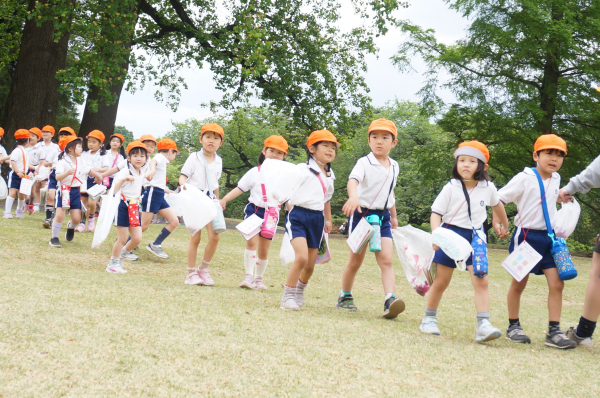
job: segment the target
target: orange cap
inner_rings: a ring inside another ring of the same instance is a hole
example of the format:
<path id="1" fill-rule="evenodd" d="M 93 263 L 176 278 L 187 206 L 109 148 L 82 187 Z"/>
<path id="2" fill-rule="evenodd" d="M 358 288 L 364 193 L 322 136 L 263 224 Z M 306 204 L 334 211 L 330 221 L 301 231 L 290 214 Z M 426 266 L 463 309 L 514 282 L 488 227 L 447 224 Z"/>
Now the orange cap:
<path id="1" fill-rule="evenodd" d="M 458 147 L 454 153 L 454 157 L 456 158 L 461 155 L 473 156 L 487 164 L 490 158 L 489 151 L 486 145 L 478 141 L 475 140 L 471 141 L 466 141 L 461 143 Z"/>
<path id="2" fill-rule="evenodd" d="M 118 133 L 115 133 L 110 136 L 111 141 L 113 137 L 117 137 L 121 140 L 121 144 L 123 144 L 125 140 L 124 136 L 123 135 Z"/>
<path id="3" fill-rule="evenodd" d="M 77 136 L 73 129 L 70 127 L 62 127 L 59 131 L 59 136 L 60 134 L 60 133 L 64 131 L 69 133 L 73 136 Z"/>
<path id="4" fill-rule="evenodd" d="M 66 146 L 72 142 L 78 140 L 82 140 L 82 138 L 75 136 L 71 135 L 61 138 L 58 144 L 61 151 L 64 151 Z"/>
<path id="5" fill-rule="evenodd" d="M 560 150 L 567 154 L 567 146 L 566 141 L 556 135 L 552 134 L 546 134 L 539 137 L 536 141 L 534 145 L 534 151 L 537 152 L 543 150 L 551 149 L 555 149 Z"/>
<path id="6" fill-rule="evenodd" d="M 383 118 L 372 121 L 368 129 L 369 134 L 374 131 L 383 131 L 391 133 L 395 137 L 397 137 L 397 131 L 395 123 L 392 121 Z"/>
<path id="7" fill-rule="evenodd" d="M 288 151 L 288 144 L 286 140 L 282 136 L 276 135 L 272 135 L 266 139 L 264 143 L 264 147 L 267 148 L 272 148 L 287 153 Z"/>
<path id="8" fill-rule="evenodd" d="M 30 133 L 34 133 L 41 141 L 42 138 L 42 132 L 39 128 L 35 127 L 34 127 L 30 129 L 29 128 Z"/>
<path id="9" fill-rule="evenodd" d="M 223 139 L 224 137 L 224 131 L 222 127 L 218 124 L 216 123 L 209 123 L 211 124 L 206 124 L 202 126 L 201 130 L 200 139 L 204 133 L 209 132 L 213 132 L 219 134 Z"/>
<path id="10" fill-rule="evenodd" d="M 30 137 L 30 131 L 25 129 L 18 129 L 14 134 L 15 139 L 29 139 Z"/>
<path id="11" fill-rule="evenodd" d="M 336 138 L 330 131 L 326 130 L 318 130 L 313 132 L 309 135 L 306 146 L 309 147 L 317 142 L 326 141 L 335 143 L 338 149 L 340 145 Z"/>
<path id="12" fill-rule="evenodd" d="M 154 136 L 153 136 L 149 134 L 145 134 L 140 137 L 139 141 L 143 142 L 144 141 L 153 141 L 156 145 L 157 141 Z"/>
<path id="13" fill-rule="evenodd" d="M 171 149 L 177 152 L 179 152 L 176 144 L 173 140 L 169 139 L 162 139 L 162 140 L 158 142 L 157 147 L 158 151 L 159 150 Z"/>
<path id="14" fill-rule="evenodd" d="M 54 136 L 55 132 L 55 128 L 53 126 L 47 125 L 42 128 L 42 132 L 47 131 L 47 132 L 51 132 Z"/>
<path id="15" fill-rule="evenodd" d="M 137 147 L 142 148 L 147 151 L 147 147 L 140 141 L 142 140 L 136 140 L 129 143 L 126 149 L 126 153 L 129 154 L 129 153 L 132 149 L 137 148 Z"/>
<path id="16" fill-rule="evenodd" d="M 4 129 L 0 127 L 0 137 L 4 135 Z"/>
<path id="17" fill-rule="evenodd" d="M 98 139 L 101 143 L 103 143 L 105 139 L 105 135 L 99 130 L 92 130 L 86 137 L 86 138 L 90 138 L 90 137 Z"/>

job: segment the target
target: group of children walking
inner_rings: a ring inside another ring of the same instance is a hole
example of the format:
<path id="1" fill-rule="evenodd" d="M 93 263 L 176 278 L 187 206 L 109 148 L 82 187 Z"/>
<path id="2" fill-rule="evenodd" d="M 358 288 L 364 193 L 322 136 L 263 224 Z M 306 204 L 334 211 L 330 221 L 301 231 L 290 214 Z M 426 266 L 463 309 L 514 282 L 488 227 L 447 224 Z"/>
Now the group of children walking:
<path id="1" fill-rule="evenodd" d="M 10 161 L 9 188 L 4 217 L 12 218 L 11 209 L 22 181 L 30 170 L 35 174 L 41 166 L 50 167 L 47 197 L 55 202 L 47 202 L 45 227 L 52 221 L 51 246 L 60 247 L 59 235 L 67 204 L 71 218 L 65 237 L 67 241 L 73 240 L 75 230 L 84 231 L 86 227 L 81 217 L 82 206 L 88 209 L 87 230 L 94 231 L 94 211 L 99 204 L 80 190 L 83 185 L 103 184 L 121 197 L 115 221 L 117 237 L 106 272 L 125 273 L 124 260 L 138 260 L 133 252 L 156 213 L 168 220 L 168 224 L 145 249 L 161 258 L 169 258 L 161 245 L 178 225 L 178 219 L 165 199 L 167 166 L 179 153 L 175 141 L 145 135 L 123 148 L 124 137 L 114 133 L 104 148 L 105 135 L 96 129 L 87 136 L 88 151 L 82 153 L 82 140 L 69 128 L 60 129 L 58 146 L 52 142 L 55 130 L 48 125 L 39 132 L 18 129 L 15 135 L 16 143 L 9 157 L 0 145 L 0 162 Z M 560 278 L 551 252 L 552 244 L 541 203 L 546 202 L 551 226 L 556 216 L 556 203 L 570 201 L 574 193 L 600 187 L 600 157 L 561 190 L 559 172 L 567 152 L 566 142 L 556 135 L 549 134 L 538 137 L 533 149 L 534 168 L 526 168 L 499 191 L 489 179 L 487 172 L 490 155 L 488 148 L 479 141 L 465 141 L 454 152 L 455 161 L 451 172 L 452 178 L 443 188 L 431 207 L 431 229 L 447 228 L 471 242 L 474 236 L 485 236 L 483 229 L 489 205 L 493 213 L 492 225 L 499 238 L 509 237 L 509 222 L 503 205 L 513 202 L 518 207 L 509 251 L 513 252 L 525 240 L 543 258 L 529 273 L 545 276 L 549 287 L 548 300 L 549 322 L 545 345 L 562 349 L 592 346 L 592 337 L 600 311 L 600 241 L 595 248 L 583 313 L 578 324 L 563 334 L 560 327 L 564 283 Z M 307 162 L 298 164 L 300 179 L 295 193 L 285 205 L 285 228 L 296 256 L 288 271 L 281 302 L 281 309 L 297 311 L 306 305 L 305 295 L 325 233 L 332 230 L 330 201 L 333 195 L 335 177 L 331 166 L 340 144 L 329 130 L 311 132 L 306 143 Z M 395 277 L 392 261 L 394 248 L 392 230 L 398 227 L 394 190 L 399 173 L 399 164 L 388 155 L 398 142 L 396 125 L 390 120 L 378 119 L 369 124 L 367 137 L 371 152 L 358 160 L 351 172 L 347 186 L 348 198 L 342 209 L 348 218 L 349 235 L 366 216 L 376 215 L 380 221 L 381 249 L 374 256 L 380 268 L 383 288 L 383 318 L 394 319 L 405 310 L 405 302 L 395 294 Z M 217 152 L 226 137 L 223 128 L 215 123 L 202 126 L 199 139 L 203 149 L 190 154 L 181 170 L 179 190 L 194 186 L 226 209 L 228 202 L 249 191 L 249 202 L 245 208 L 245 219 L 254 215 L 263 218 L 269 208 L 278 206 L 267 198 L 260 168 L 265 159 L 285 160 L 289 145 L 282 136 L 268 137 L 258 159 L 259 166 L 251 169 L 240 180 L 236 188 L 219 200 L 219 182 L 223 166 Z M 428 294 L 424 317 L 419 329 L 424 333 L 440 335 L 436 314 L 443 295 L 449 286 L 456 264 L 443 250 L 433 244 L 436 275 Z M 187 250 L 187 273 L 184 284 L 214 286 L 209 269 L 220 238 L 209 222 L 206 226 L 208 240 L 201 262 L 197 266 L 197 254 L 202 232 L 192 235 Z M 240 284 L 241 288 L 265 290 L 264 276 L 272 237 L 260 233 L 247 240 L 244 255 L 245 276 Z M 503 333 L 490 323 L 488 276 L 474 273 L 470 257 L 465 263 L 473 284 L 476 313 L 475 341 L 484 342 L 499 338 Z M 527 284 L 528 276 L 519 281 L 512 279 L 507 298 L 508 315 L 507 338 L 517 343 L 531 343 L 519 319 L 521 295 Z M 352 292 L 356 275 L 364 260 L 367 246 L 357 253 L 351 252 L 343 272 L 337 306 L 340 310 L 357 311 Z M 18 196 L 17 217 L 22 217 L 25 199 Z M 538 179 L 546 189 L 541 197 Z M 37 144 L 33 135 L 44 139 Z"/>

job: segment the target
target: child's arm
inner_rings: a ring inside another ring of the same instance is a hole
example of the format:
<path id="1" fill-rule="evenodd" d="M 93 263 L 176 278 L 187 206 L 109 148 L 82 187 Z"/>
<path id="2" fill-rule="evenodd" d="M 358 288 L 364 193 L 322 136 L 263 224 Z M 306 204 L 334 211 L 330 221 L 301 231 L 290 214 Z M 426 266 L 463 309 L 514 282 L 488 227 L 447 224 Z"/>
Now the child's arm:
<path id="1" fill-rule="evenodd" d="M 95 180 L 102 180 L 102 178 L 101 174 L 96 171 L 92 169 L 91 168 L 88 174 L 90 174 L 88 175 L 95 178 Z"/>
<path id="2" fill-rule="evenodd" d="M 71 168 L 69 169 L 63 173 L 59 174 L 55 174 L 57 175 L 55 176 L 57 181 L 61 181 L 68 177 L 69 176 L 73 175 L 75 171 L 75 168 Z"/>
<path id="3" fill-rule="evenodd" d="M 430 225 L 432 233 L 435 229 L 436 229 L 440 227 L 442 219 L 442 218 L 443 217 L 436 213 L 432 213 L 430 219 Z M 432 244 L 433 249 L 435 250 L 439 250 L 439 246 Z"/>
<path id="4" fill-rule="evenodd" d="M 504 205 L 501 201 L 497 206 L 493 207 L 493 215 L 492 224 L 494 229 L 496 233 L 500 239 L 504 239 L 509 236 L 508 228 L 509 228 L 508 220 Z"/>
<path id="5" fill-rule="evenodd" d="M 324 230 L 326 233 L 330 233 L 332 229 L 332 224 L 331 207 L 330 202 L 326 202 L 324 208 L 325 222 L 325 226 Z"/>
<path id="6" fill-rule="evenodd" d="M 10 163 L 10 165 L 13 170 L 19 177 L 19 178 L 23 178 L 24 176 L 23 172 L 21 172 L 18 170 L 16 162 L 13 160 L 11 160 Z"/>
<path id="7" fill-rule="evenodd" d="M 389 209 L 390 213 L 391 228 L 394 229 L 398 228 L 397 211 L 395 205 Z"/>
<path id="8" fill-rule="evenodd" d="M 349 198 L 342 208 L 343 213 L 349 218 L 358 208 L 359 213 L 362 213 L 359 202 L 357 193 L 357 189 L 359 182 L 355 179 L 351 179 L 348 181 L 347 188 L 348 196 Z"/>
<path id="9" fill-rule="evenodd" d="M 127 181 L 132 182 L 134 181 L 134 177 L 132 176 L 128 176 L 124 178 L 117 181 L 114 186 L 114 191 L 115 193 L 119 191 L 124 183 L 125 182 Z"/>
<path id="10" fill-rule="evenodd" d="M 225 211 L 226 207 L 227 202 L 232 200 L 238 197 L 242 194 L 244 193 L 240 188 L 236 187 L 231 191 L 223 198 L 220 200 L 220 204 Z"/>
<path id="11" fill-rule="evenodd" d="M 186 189 L 183 186 L 185 185 L 188 179 L 189 178 L 185 175 L 181 174 L 179 180 L 179 185 L 183 188 L 181 189 Z"/>
<path id="12" fill-rule="evenodd" d="M 214 191 L 215 196 L 218 200 L 219 198 L 219 188 L 216 188 Z"/>
<path id="13" fill-rule="evenodd" d="M 148 173 L 146 175 L 146 179 L 150 182 L 153 178 L 155 174 L 156 170 L 157 161 L 153 159 L 150 163 L 149 168 L 150 169 Z"/>

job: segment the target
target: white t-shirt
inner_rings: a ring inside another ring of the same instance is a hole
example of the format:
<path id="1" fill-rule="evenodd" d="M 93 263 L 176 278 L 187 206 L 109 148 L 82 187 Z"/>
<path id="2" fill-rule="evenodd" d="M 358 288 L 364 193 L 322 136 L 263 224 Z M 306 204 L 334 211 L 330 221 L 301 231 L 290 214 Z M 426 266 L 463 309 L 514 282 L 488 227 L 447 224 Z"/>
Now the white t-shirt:
<path id="1" fill-rule="evenodd" d="M 547 230 L 541 203 L 541 194 L 538 181 L 534 172 L 529 168 L 525 168 L 524 171 L 519 173 L 510 180 L 507 185 L 499 190 L 499 196 L 501 201 L 506 204 L 511 202 L 517 205 L 518 213 L 514 219 L 515 226 L 520 226 L 525 229 Z M 549 180 L 544 180 L 543 182 L 546 193 L 546 201 L 551 225 L 554 227 L 557 210 L 556 203 L 560 186 L 560 175 L 554 172 Z M 521 225 L 521 216 L 523 222 Z"/>
<path id="2" fill-rule="evenodd" d="M 472 189 L 468 189 L 471 207 L 472 224 L 469 217 L 467 204 L 461 182 L 453 178 L 449 183 L 446 184 L 431 206 L 432 212 L 442 216 L 442 221 L 447 224 L 451 224 L 461 228 L 470 229 L 473 227 L 480 230 L 487 218 L 487 210 L 486 206 L 497 206 L 499 202 L 499 197 L 497 189 L 492 182 L 486 181 L 479 181 L 477 185 Z"/>
<path id="3" fill-rule="evenodd" d="M 85 162 L 91 169 L 99 169 L 103 168 L 104 160 L 105 155 L 101 155 L 101 150 L 97 150 L 95 154 L 91 154 L 91 150 L 89 150 L 82 153 L 81 157 Z"/>
<path id="4" fill-rule="evenodd" d="M 79 187 L 86 180 L 91 169 L 85 162 L 81 157 L 77 157 L 75 163 L 69 155 L 64 155 L 63 158 L 58 161 L 56 165 L 56 174 L 57 176 L 64 173 L 69 170 L 76 167 L 76 174 L 65 177 L 62 181 L 58 181 L 59 188 L 62 185 L 67 185 L 73 187 Z"/>
<path id="5" fill-rule="evenodd" d="M 139 174 L 132 165 L 130 165 L 129 169 L 125 168 L 121 170 L 114 175 L 114 180 L 113 184 L 117 184 L 121 180 L 129 176 L 133 176 L 135 179 L 133 182 L 129 181 L 125 181 L 122 186 L 120 191 L 123 196 L 125 196 L 126 200 L 138 200 L 141 196 L 143 180 L 144 180 L 144 173 L 140 170 Z"/>
<path id="6" fill-rule="evenodd" d="M 29 164 L 30 169 L 31 167 L 32 166 L 36 166 L 35 167 L 39 165 L 39 158 L 37 152 L 38 147 L 39 143 L 37 143 L 37 144 L 30 148 L 26 148 L 27 156 L 27 160 Z"/>
<path id="7" fill-rule="evenodd" d="M 116 161 L 115 163 L 115 158 L 109 150 L 103 158 L 102 168 L 103 167 L 107 167 L 110 169 L 117 165 L 120 161 L 125 160 L 121 154 L 117 153 L 116 157 Z M 114 176 L 110 176 L 110 178 L 114 178 Z"/>
<path id="8" fill-rule="evenodd" d="M 0 146 L 0 157 L 4 157 L 8 156 L 8 155 L 5 148 L 1 145 Z"/>
<path id="9" fill-rule="evenodd" d="M 167 189 L 166 181 L 167 177 L 167 167 L 168 163 L 170 163 L 168 159 L 161 153 L 157 153 L 154 157 L 150 163 L 153 161 L 156 161 L 155 172 L 153 179 L 149 182 L 148 186 L 159 188 L 164 190 Z"/>
<path id="10" fill-rule="evenodd" d="M 322 173 L 320 168 L 312 157 L 308 163 L 301 163 L 296 166 L 300 168 L 302 175 L 302 179 L 299 187 L 292 198 L 289 201 L 290 205 L 303 207 L 309 209 L 323 212 L 325 203 L 330 201 L 334 191 L 334 183 L 335 177 L 332 169 L 328 176 Z M 322 185 L 318 177 L 319 175 L 323 183 Z M 325 186 L 325 193 L 324 195 L 323 185 Z"/>
<path id="11" fill-rule="evenodd" d="M 187 183 L 203 191 L 208 191 L 208 187 L 204 161 L 202 157 L 202 150 L 190 154 L 181 170 L 181 174 L 187 177 Z M 222 160 L 215 152 L 213 163 L 207 163 L 208 169 L 208 173 L 210 180 L 210 185 L 213 191 L 219 188 L 219 180 L 222 174 Z"/>
<path id="12" fill-rule="evenodd" d="M 51 148 L 47 150 L 44 160 L 52 163 L 51 169 L 56 171 L 56 165 L 58 161 L 58 155 L 61 153 L 60 148 L 58 145 L 54 144 Z"/>
<path id="13" fill-rule="evenodd" d="M 12 152 L 10 156 L 10 161 L 15 161 L 17 169 L 16 171 L 21 172 L 27 174 L 28 170 L 27 149 L 20 145 L 19 144 Z"/>
<path id="14" fill-rule="evenodd" d="M 60 150 L 59 146 L 55 143 L 50 141 L 50 145 L 46 145 L 44 141 L 41 141 L 36 144 L 35 148 L 37 157 L 40 162 L 43 160 L 48 161 L 52 161 L 47 159 L 48 155 L 49 154 L 53 153 L 57 153 L 57 155 L 60 151 Z"/>
<path id="15" fill-rule="evenodd" d="M 258 177 L 260 173 L 258 167 L 254 167 L 247 172 L 238 182 L 237 187 L 244 192 L 250 191 L 249 203 L 252 203 L 258 207 L 265 208 L 266 206 L 271 207 L 275 207 L 278 205 L 273 203 L 268 202 L 265 204 L 262 191 L 261 182 Z"/>
<path id="16" fill-rule="evenodd" d="M 149 171 L 149 166 L 151 159 L 148 159 L 147 161 L 140 169 L 143 175 L 146 175 Z M 122 160 L 117 163 L 116 166 L 119 170 L 120 171 L 127 167 L 127 160 Z M 149 186 L 150 182 L 145 178 L 144 177 L 142 186 L 145 188 L 145 187 Z"/>
<path id="17" fill-rule="evenodd" d="M 371 208 L 375 210 L 383 210 L 387 199 L 387 209 L 394 207 L 395 201 L 393 190 L 389 191 L 393 183 L 395 185 L 399 172 L 399 167 L 397 162 L 389 157 L 390 167 L 387 169 L 381 165 L 372 152 L 366 156 L 359 159 L 349 175 L 349 179 L 354 179 L 358 181 L 357 193 L 360 205 L 365 208 Z"/>

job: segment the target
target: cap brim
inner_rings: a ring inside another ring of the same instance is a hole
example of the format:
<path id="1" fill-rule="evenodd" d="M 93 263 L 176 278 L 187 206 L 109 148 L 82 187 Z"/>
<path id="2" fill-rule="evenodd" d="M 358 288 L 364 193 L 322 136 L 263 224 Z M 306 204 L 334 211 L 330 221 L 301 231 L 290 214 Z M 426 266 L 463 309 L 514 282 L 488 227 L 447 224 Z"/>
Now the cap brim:
<path id="1" fill-rule="evenodd" d="M 540 148 L 536 149 L 535 152 L 541 151 L 544 150 L 555 149 L 564 152 L 566 155 L 567 153 L 566 149 L 556 145 L 548 144 L 550 145 L 545 145 Z"/>
<path id="2" fill-rule="evenodd" d="M 397 137 L 397 132 L 395 132 L 389 128 L 383 127 L 376 127 L 378 128 L 373 128 L 373 129 L 368 131 L 368 134 L 370 134 L 373 132 L 378 131 L 387 132 L 391 134 L 395 137 Z"/>

